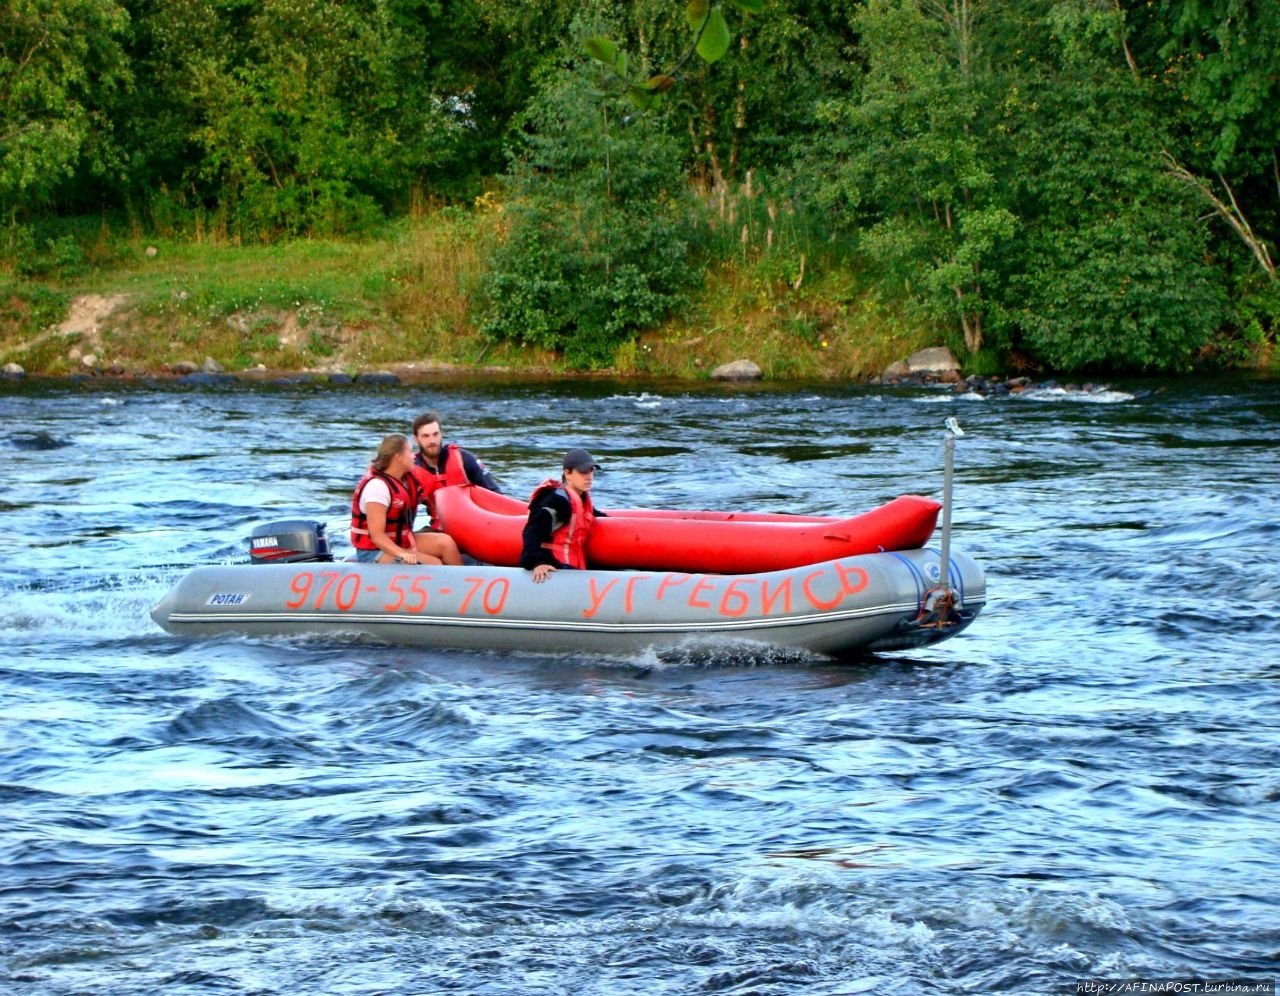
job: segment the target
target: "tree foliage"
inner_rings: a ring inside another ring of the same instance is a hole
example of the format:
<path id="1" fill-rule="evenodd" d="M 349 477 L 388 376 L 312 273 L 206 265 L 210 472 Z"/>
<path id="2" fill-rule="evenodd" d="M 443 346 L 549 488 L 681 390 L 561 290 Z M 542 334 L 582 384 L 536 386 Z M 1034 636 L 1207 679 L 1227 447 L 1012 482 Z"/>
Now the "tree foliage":
<path id="1" fill-rule="evenodd" d="M 794 0 L 361 0 L 0 0 L 0 263 L 24 274 L 84 259 L 56 222 L 96 211 L 125 211 L 132 222 L 252 241 L 357 231 L 430 200 L 467 203 L 482 190 L 500 191 L 505 220 L 478 312 L 488 335 L 559 349 L 589 364 L 605 363 L 618 343 L 669 314 L 700 275 L 699 233 L 708 204 L 717 204 L 718 251 L 727 255 L 734 199 L 766 187 L 773 209 L 815 221 L 803 259 L 811 269 L 852 264 L 848 283 L 934 329 L 969 357 L 993 353 L 1060 368 L 1182 369 L 1208 355 L 1240 357 L 1274 339 L 1280 316 L 1280 5 L 1252 0 L 1177 0 L 1163 5 L 1086 0 L 834 0 L 821 6 Z"/>
<path id="2" fill-rule="evenodd" d="M 959 0 L 951 6 L 910 0 L 870 0 L 855 19 L 867 68 L 857 97 L 832 101 L 825 108 L 826 121 L 839 133 L 840 153 L 824 196 L 851 209 L 849 219 L 865 231 L 866 252 L 913 286 L 927 313 L 954 318 L 971 353 L 982 349 L 987 306 L 984 289 L 986 261 L 1017 228 L 1017 219 L 1005 204 L 1006 191 L 997 183 L 997 162 L 989 138 L 988 100 L 998 76 L 984 55 L 979 23 L 984 12 L 978 0 Z"/>
<path id="3" fill-rule="evenodd" d="M 1166 6 L 1170 34 L 1157 55 L 1180 101 L 1176 119 L 1186 135 L 1176 148 L 1165 153 L 1171 172 L 1212 209 L 1212 214 L 1260 268 L 1245 278 L 1245 310 L 1277 297 L 1280 232 L 1280 74 L 1276 69 L 1276 54 L 1280 49 L 1280 6 L 1248 0 L 1183 0 Z"/>
<path id="4" fill-rule="evenodd" d="M 829 177 L 816 188 L 883 280 L 952 332 L 970 354 L 988 345 L 1021 352 L 1063 371 L 1090 368 L 1185 369 L 1213 335 L 1223 317 L 1221 289 L 1205 260 L 1210 248 L 1190 195 L 1169 173 L 1164 152 L 1177 138 L 1166 122 L 1168 100 L 1161 83 L 1140 74 L 1126 45 L 1120 10 L 1076 0 L 1015 8 L 981 0 L 870 0 L 856 19 L 867 64 L 859 91 L 827 103 L 828 142 L 838 150 Z"/>
<path id="5" fill-rule="evenodd" d="M 525 133 L 514 154 L 502 239 L 494 249 L 481 295 L 481 326 L 486 335 L 561 351 L 571 363 L 591 367 L 607 366 L 618 346 L 639 329 L 656 323 L 679 303 L 692 278 L 688 255 L 696 234 L 692 227 L 676 150 L 656 119 L 622 112 L 592 96 L 579 71 L 559 71 L 524 119 Z"/>
<path id="6" fill-rule="evenodd" d="M 4 0 L 0 5 L 0 206 L 11 220 L 52 204 L 60 188 L 83 167 L 98 173 L 111 172 L 118 154 L 112 138 L 113 122 L 107 112 L 113 92 L 129 87 L 132 75 L 122 42 L 130 20 L 124 9 L 112 0 Z"/>
<path id="7" fill-rule="evenodd" d="M 1152 84 L 1117 58 L 1120 24 L 1114 11 L 1082 5 L 1056 8 L 1048 21 L 1051 43 L 1039 73 L 1019 80 L 1019 105 L 1007 105 L 1003 126 L 1019 162 L 1014 204 L 1023 225 L 1004 269 L 1008 277 L 998 307 L 1006 340 L 1059 370 L 1091 369 L 1185 370 L 1207 343 L 1222 320 L 1222 295 L 1207 264 L 1208 234 L 1197 218 L 1197 206 L 1187 190 L 1168 173 L 1162 152 L 1173 140 Z"/>

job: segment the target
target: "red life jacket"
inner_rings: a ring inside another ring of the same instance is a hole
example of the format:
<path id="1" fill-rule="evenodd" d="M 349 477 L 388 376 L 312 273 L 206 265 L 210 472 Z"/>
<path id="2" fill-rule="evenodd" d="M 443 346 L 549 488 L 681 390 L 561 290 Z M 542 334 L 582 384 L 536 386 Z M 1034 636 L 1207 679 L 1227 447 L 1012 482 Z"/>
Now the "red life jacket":
<path id="1" fill-rule="evenodd" d="M 412 476 L 417 485 L 420 501 L 425 504 L 430 515 L 432 528 L 437 528 L 434 493 L 437 488 L 449 485 L 458 485 L 470 483 L 464 466 L 461 448 L 450 444 L 445 444 L 444 449 L 446 453 L 444 463 L 440 473 L 435 473 L 428 469 L 420 452 L 415 457 L 412 472 Z"/>
<path id="2" fill-rule="evenodd" d="M 594 524 L 595 515 L 590 493 L 581 495 L 554 479 L 548 479 L 536 488 L 530 499 L 530 505 L 549 492 L 559 491 L 565 495 L 570 503 L 571 513 L 569 522 L 553 532 L 551 540 L 540 545 L 545 549 L 549 549 L 558 562 L 580 569 L 587 569 L 585 548 Z"/>
<path id="3" fill-rule="evenodd" d="M 411 477 L 401 481 L 371 467 L 369 471 L 356 487 L 352 500 L 351 541 L 356 548 L 366 550 L 379 549 L 370 536 L 367 514 L 360 509 L 360 498 L 365 487 L 375 478 L 381 479 L 387 484 L 390 495 L 390 503 L 386 516 L 386 533 L 400 547 L 412 549 L 414 545 L 412 535 L 412 519 L 418 503 L 417 488 Z"/>

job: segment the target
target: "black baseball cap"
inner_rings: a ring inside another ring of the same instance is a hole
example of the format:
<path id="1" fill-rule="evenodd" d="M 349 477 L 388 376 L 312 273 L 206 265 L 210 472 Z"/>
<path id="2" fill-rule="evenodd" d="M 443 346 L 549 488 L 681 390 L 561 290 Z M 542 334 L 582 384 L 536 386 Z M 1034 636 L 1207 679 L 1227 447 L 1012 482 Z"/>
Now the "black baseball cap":
<path id="1" fill-rule="evenodd" d="M 595 471 L 601 469 L 589 452 L 583 449 L 572 449 L 565 453 L 562 464 L 565 470 L 575 470 L 580 472 Z"/>

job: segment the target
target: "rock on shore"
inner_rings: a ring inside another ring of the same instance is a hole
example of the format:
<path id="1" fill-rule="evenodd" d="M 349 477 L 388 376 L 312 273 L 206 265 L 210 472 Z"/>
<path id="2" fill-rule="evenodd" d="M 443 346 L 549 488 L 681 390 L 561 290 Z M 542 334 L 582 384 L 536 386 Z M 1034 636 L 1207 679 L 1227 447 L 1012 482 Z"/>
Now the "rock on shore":
<path id="1" fill-rule="evenodd" d="M 959 394 L 996 395 L 1018 394 L 1033 389 L 1058 389 L 1069 392 L 1095 393 L 1110 390 L 1109 385 L 1090 383 L 1077 384 L 1071 383 L 1064 384 L 1054 381 L 1036 382 L 1025 376 L 1008 377 L 971 375 L 965 379 L 960 375 L 961 365 L 948 347 L 932 347 L 915 352 L 906 359 L 891 363 L 879 378 L 873 378 L 871 382 L 888 386 L 923 387 L 950 386 L 952 391 Z"/>
<path id="2" fill-rule="evenodd" d="M 712 370 L 709 376 L 713 380 L 745 381 L 762 379 L 763 374 L 761 368 L 755 363 L 748 359 L 740 359 L 721 365 Z"/>

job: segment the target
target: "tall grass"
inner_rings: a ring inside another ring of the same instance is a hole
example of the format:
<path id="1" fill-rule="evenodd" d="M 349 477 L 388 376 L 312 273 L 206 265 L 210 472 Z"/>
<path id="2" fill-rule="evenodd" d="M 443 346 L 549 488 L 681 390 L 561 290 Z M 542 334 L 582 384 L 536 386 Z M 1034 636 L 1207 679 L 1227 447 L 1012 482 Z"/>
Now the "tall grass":
<path id="1" fill-rule="evenodd" d="M 462 215 L 438 214 L 400 220 L 373 236 L 357 240 L 296 240 L 269 245 L 236 246 L 211 238 L 143 236 L 132 230 L 113 231 L 104 225 L 77 233 L 75 265 L 60 265 L 46 256 L 41 273 L 0 275 L 0 345 L 0 356 L 28 365 L 36 372 L 60 373 L 75 368 L 74 350 L 93 349 L 108 363 L 127 368 L 164 366 L 185 358 L 200 363 L 206 356 L 233 370 L 260 365 L 270 368 L 358 367 L 414 359 L 444 347 L 447 361 L 467 356 L 466 292 L 478 263 L 475 235 Z M 62 304 L 90 293 L 118 302 L 91 335 L 59 335 L 50 310 L 33 307 L 55 293 Z M 50 352 L 51 340 L 64 347 Z"/>
<path id="2" fill-rule="evenodd" d="M 472 294 L 483 272 L 487 247 L 502 235 L 502 205 L 487 195 L 469 210 L 418 205 L 409 215 L 359 239 L 301 239 L 269 245 L 236 245 L 198 233 L 149 235 L 133 223 L 80 218 L 37 233 L 45 248 L 24 265 L 0 264 L 0 362 L 17 361 L 34 373 L 63 374 L 77 368 L 87 352 L 102 365 L 139 373 L 208 357 L 229 369 L 346 369 L 400 363 L 458 366 L 497 365 L 520 370 L 563 370 L 563 360 L 547 351 L 483 340 L 472 321 Z M 698 206 L 707 233 L 697 265 L 706 276 L 680 313 L 619 348 L 613 366 L 615 373 L 700 378 L 730 359 L 751 358 L 769 378 L 856 378 L 877 372 L 929 340 L 921 325 L 861 279 L 853 246 L 831 240 L 822 221 L 750 179 L 735 189 L 700 195 Z M 89 330 L 62 331 L 71 301 L 96 294 L 113 306 Z"/>
<path id="3" fill-rule="evenodd" d="M 890 363 L 929 343 L 929 333 L 881 296 L 862 277 L 854 244 L 833 239 L 824 219 L 804 209 L 783 192 L 771 190 L 750 175 L 742 184 L 701 194 L 699 205 L 708 234 L 706 245 L 706 280 L 686 311 L 619 352 L 617 365 L 623 372 L 662 373 L 688 377 L 704 376 L 720 364 L 742 358 L 753 360 L 769 379 L 857 379 L 881 372 Z"/>

